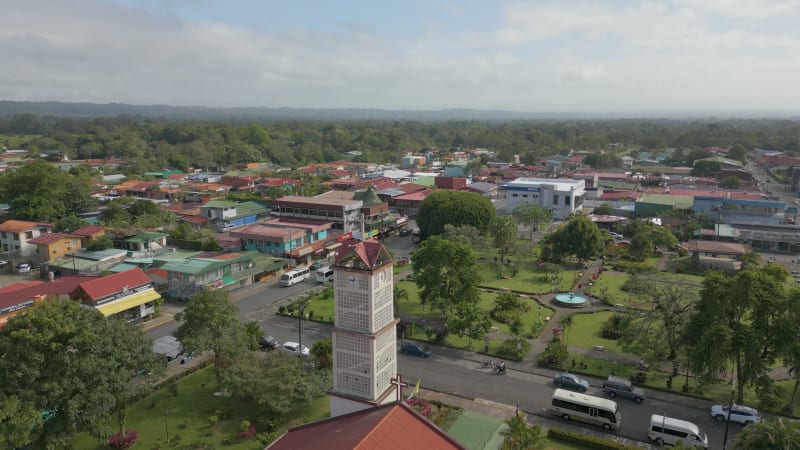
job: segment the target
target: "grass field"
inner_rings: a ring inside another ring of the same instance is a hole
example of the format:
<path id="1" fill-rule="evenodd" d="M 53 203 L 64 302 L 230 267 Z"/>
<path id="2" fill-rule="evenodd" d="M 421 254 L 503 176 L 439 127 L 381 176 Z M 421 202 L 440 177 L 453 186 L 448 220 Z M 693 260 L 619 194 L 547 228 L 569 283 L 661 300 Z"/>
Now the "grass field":
<path id="1" fill-rule="evenodd" d="M 568 346 L 591 349 L 596 345 L 600 345 L 605 346 L 606 352 L 619 354 L 621 355 L 625 354 L 617 340 L 602 338 L 602 328 L 605 323 L 614 313 L 605 311 L 594 313 L 572 314 L 573 325 L 568 329 Z"/>
<path id="2" fill-rule="evenodd" d="M 232 397 L 214 396 L 215 382 L 213 367 L 208 367 L 188 376 L 177 382 L 179 394 L 175 395 L 168 389 L 162 389 L 130 406 L 127 428 L 137 430 L 140 436 L 135 448 L 151 449 L 156 448 L 228 448 L 238 450 L 261 449 L 265 446 L 254 439 L 230 445 L 223 445 L 223 441 L 237 432 L 243 419 L 255 421 L 257 433 L 265 432 L 264 423 L 259 423 L 260 415 L 255 406 Z M 286 419 L 281 428 L 329 417 L 328 397 L 324 396 L 308 404 Z M 74 448 L 99 450 L 109 448 L 105 441 L 84 433 L 74 439 Z M 217 416 L 219 422 L 210 427 L 210 416 Z M 166 442 L 166 431 L 169 431 L 170 443 Z M 110 422 L 109 427 L 116 428 L 116 422 Z"/>

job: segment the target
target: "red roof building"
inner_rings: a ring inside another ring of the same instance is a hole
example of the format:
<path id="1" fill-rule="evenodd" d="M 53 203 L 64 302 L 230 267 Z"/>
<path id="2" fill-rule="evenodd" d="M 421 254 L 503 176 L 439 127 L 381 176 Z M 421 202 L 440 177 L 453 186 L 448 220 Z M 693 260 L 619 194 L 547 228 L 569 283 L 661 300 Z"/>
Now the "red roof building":
<path id="1" fill-rule="evenodd" d="M 298 450 L 323 448 L 327 450 L 379 450 L 462 449 L 466 448 L 419 414 L 412 408 L 404 403 L 392 403 L 291 428 L 282 436 L 265 449 L 272 450 Z"/>
<path id="2" fill-rule="evenodd" d="M 162 297 L 154 289 L 152 279 L 139 267 L 129 270 L 109 275 L 81 283 L 71 298 L 79 300 L 84 304 L 93 307 L 106 316 L 119 315 L 131 321 L 140 320 L 146 316 L 154 313 L 154 302 Z"/>

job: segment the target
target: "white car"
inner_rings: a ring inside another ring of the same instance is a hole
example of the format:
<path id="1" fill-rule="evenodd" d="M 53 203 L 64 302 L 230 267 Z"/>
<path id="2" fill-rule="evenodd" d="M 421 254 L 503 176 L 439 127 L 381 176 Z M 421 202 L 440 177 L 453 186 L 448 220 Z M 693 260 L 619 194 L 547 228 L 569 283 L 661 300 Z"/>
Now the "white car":
<path id="1" fill-rule="evenodd" d="M 282 350 L 286 352 L 294 355 L 298 355 L 298 350 L 300 347 L 302 345 L 296 342 L 289 341 L 284 343 L 281 347 Z M 309 356 L 310 352 L 309 348 L 303 345 L 301 352 L 302 356 Z"/>
<path id="2" fill-rule="evenodd" d="M 730 414 L 730 421 L 739 423 L 745 425 L 747 425 L 761 421 L 761 417 L 756 409 L 749 407 L 734 404 Z M 728 417 L 729 407 L 726 405 L 712 405 L 710 413 L 717 421 L 725 421 Z"/>

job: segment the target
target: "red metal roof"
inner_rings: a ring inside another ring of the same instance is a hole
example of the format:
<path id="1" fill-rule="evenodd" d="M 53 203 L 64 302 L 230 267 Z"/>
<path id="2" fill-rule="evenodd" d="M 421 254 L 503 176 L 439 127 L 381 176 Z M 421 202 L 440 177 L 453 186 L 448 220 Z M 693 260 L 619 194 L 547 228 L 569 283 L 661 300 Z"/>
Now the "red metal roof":
<path id="1" fill-rule="evenodd" d="M 93 300 L 102 298 L 120 291 L 125 285 L 130 289 L 147 284 L 152 283 L 152 281 L 141 268 L 136 268 L 113 274 L 79 284 L 82 290 Z"/>
<path id="2" fill-rule="evenodd" d="M 28 243 L 35 244 L 41 244 L 45 245 L 53 243 L 63 239 L 79 239 L 80 236 L 70 234 L 60 233 L 46 233 L 39 236 L 28 241 Z"/>
<path id="3" fill-rule="evenodd" d="M 10 306 L 16 305 L 24 301 L 38 297 L 49 295 L 67 295 L 72 293 L 81 283 L 100 278 L 96 276 L 80 275 L 57 278 L 51 282 L 47 282 L 39 281 L 34 284 L 30 282 L 26 282 L 16 283 L 7 287 L 0 291 L 0 309 Z M 21 284 L 21 288 L 14 287 Z M 8 289 L 13 287 L 13 290 Z"/>
<path id="4" fill-rule="evenodd" d="M 0 224 L 0 231 L 10 232 L 14 233 L 18 233 L 26 231 L 41 226 L 52 228 L 55 225 L 48 223 L 43 223 L 26 221 L 16 220 L 8 220 Z"/>
<path id="5" fill-rule="evenodd" d="M 292 428 L 266 448 L 270 450 L 295 450 L 324 448 L 326 450 L 375 450 L 466 449 L 460 444 L 404 403 L 380 406 Z"/>
<path id="6" fill-rule="evenodd" d="M 91 226 L 86 226 L 72 232 L 71 234 L 84 237 L 92 237 L 98 234 L 105 232 L 105 227 L 100 225 L 89 225 Z"/>

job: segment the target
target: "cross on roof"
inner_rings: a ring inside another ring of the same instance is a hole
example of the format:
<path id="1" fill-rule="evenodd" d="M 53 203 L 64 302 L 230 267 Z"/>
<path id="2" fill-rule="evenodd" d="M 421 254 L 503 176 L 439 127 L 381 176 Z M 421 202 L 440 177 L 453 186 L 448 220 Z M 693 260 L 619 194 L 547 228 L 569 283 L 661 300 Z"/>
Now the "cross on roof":
<path id="1" fill-rule="evenodd" d="M 389 380 L 391 384 L 396 386 L 397 401 L 398 403 L 403 399 L 402 392 L 402 387 L 407 387 L 410 385 L 405 381 L 403 380 L 401 375 L 399 372 L 396 377 Z"/>

